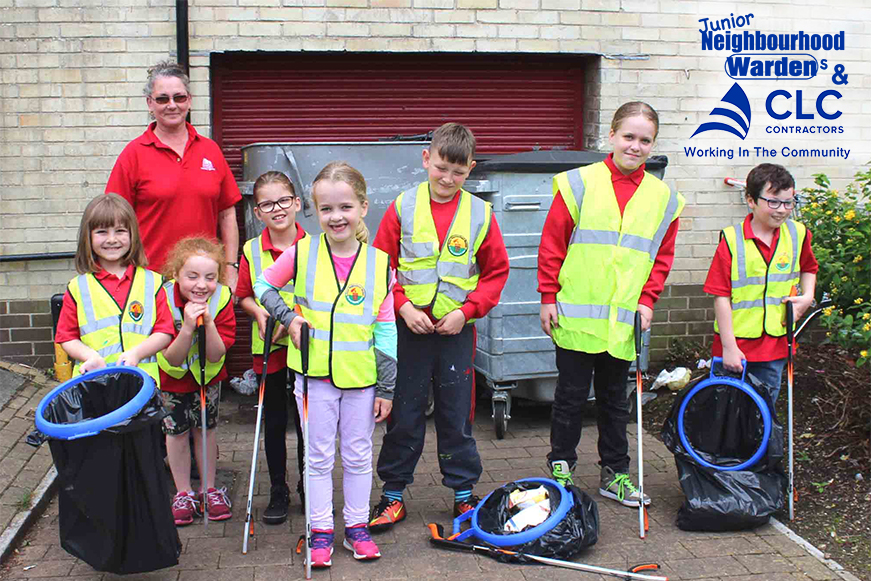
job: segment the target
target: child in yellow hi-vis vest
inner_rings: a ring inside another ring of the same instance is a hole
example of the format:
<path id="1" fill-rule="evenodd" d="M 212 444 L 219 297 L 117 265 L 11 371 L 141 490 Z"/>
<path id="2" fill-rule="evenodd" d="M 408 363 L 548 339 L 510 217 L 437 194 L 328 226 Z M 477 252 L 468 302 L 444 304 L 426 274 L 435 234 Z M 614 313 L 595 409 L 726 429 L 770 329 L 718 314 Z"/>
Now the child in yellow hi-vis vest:
<path id="1" fill-rule="evenodd" d="M 638 507 L 643 499 L 630 478 L 627 431 L 629 405 L 626 388 L 629 366 L 635 357 L 634 326 L 636 311 L 640 316 L 643 330 L 650 327 L 654 307 L 674 260 L 674 244 L 685 199 L 643 168 L 659 132 L 658 114 L 644 102 L 629 102 L 618 108 L 613 118 L 609 135 L 612 152 L 604 161 L 556 175 L 553 180 L 554 198 L 546 220 L 539 249 L 538 279 L 541 296 L 541 329 L 555 341 L 558 376 L 552 411 L 551 450 L 547 457 L 555 480 L 569 483 L 577 458 L 576 448 L 581 434 L 582 412 L 593 376 L 596 401 L 600 466 L 600 495 L 631 507 Z"/>
<path id="2" fill-rule="evenodd" d="M 365 181 L 360 172 L 344 162 L 331 162 L 319 172 L 312 185 L 312 199 L 323 234 L 305 237 L 283 252 L 273 265 L 266 269 L 255 285 L 255 293 L 272 316 L 289 329 L 295 349 L 288 349 L 288 367 L 297 372 L 295 393 L 298 406 L 302 410 L 302 370 L 299 344 L 303 322 L 310 326 L 309 353 L 309 481 L 308 500 L 311 512 L 311 567 L 330 567 L 334 536 L 332 471 L 334 466 L 337 434 L 340 442 L 343 471 L 344 511 L 344 546 L 360 561 L 380 558 L 380 548 L 372 541 L 368 526 L 368 506 L 372 483 L 372 436 L 375 424 L 390 415 L 396 375 L 396 332 L 391 289 L 394 280 L 387 255 L 366 243 L 369 234 L 363 220 L 369 209 Z M 294 300 L 302 316 L 291 310 L 279 293 L 292 280 L 294 287 Z"/>
<path id="3" fill-rule="evenodd" d="M 217 440 L 216 432 L 220 382 L 228 376 L 224 365 L 226 352 L 234 343 L 236 325 L 230 291 L 225 282 L 224 256 L 222 244 L 209 240 L 195 237 L 181 239 L 170 252 L 164 267 L 168 281 L 165 285 L 167 299 L 175 324 L 175 334 L 172 342 L 158 357 L 161 376 L 163 404 L 168 414 L 163 421 L 163 430 L 166 435 L 167 457 L 178 494 L 173 499 L 172 510 L 176 526 L 191 524 L 194 517 L 203 511 L 202 503 L 207 503 L 209 520 L 224 520 L 231 517 L 231 504 L 225 489 L 215 487 Z M 203 374 L 203 364 L 206 389 L 206 436 L 207 472 L 203 469 L 201 404 L 199 392 Z M 193 430 L 194 451 L 203 489 L 197 494 L 191 489 L 191 478 L 189 430 Z M 197 337 L 197 321 L 201 316 L 205 330 L 205 363 L 199 360 Z"/>
<path id="4" fill-rule="evenodd" d="M 737 373 L 742 370 L 742 360 L 747 360 L 747 372 L 767 385 L 772 402 L 776 402 L 780 390 L 782 373 L 788 354 L 785 320 L 787 300 L 793 303 L 795 322 L 800 319 L 813 302 L 818 265 L 811 246 L 811 233 L 804 225 L 789 218 L 796 203 L 794 178 L 783 166 L 767 163 L 754 167 L 747 176 L 745 194 L 750 212 L 742 223 L 723 230 L 704 287 L 705 292 L 714 296 L 715 318 L 715 334 L 712 350 L 713 356 L 722 356 L 724 368 Z M 797 285 L 801 287 L 801 294 L 792 296 Z"/>
<path id="5" fill-rule="evenodd" d="M 300 477 L 297 487 L 298 494 L 303 495 L 302 480 L 304 451 L 301 426 L 295 398 L 288 396 L 288 384 L 293 385 L 294 377 L 293 373 L 288 377 L 287 359 L 288 339 L 286 327 L 277 324 L 267 362 L 263 361 L 264 339 L 263 335 L 269 313 L 255 297 L 253 287 L 262 272 L 276 261 L 281 253 L 307 234 L 296 221 L 296 214 L 301 206 L 301 201 L 288 177 L 281 172 L 269 171 L 258 177 L 253 186 L 254 213 L 267 226 L 261 234 L 245 243 L 240 264 L 236 294 L 240 299 L 240 306 L 252 319 L 252 344 L 253 368 L 259 378 L 265 363 L 267 371 L 263 402 L 265 430 L 264 445 L 271 483 L 269 503 L 263 513 L 262 520 L 267 524 L 281 524 L 287 519 L 289 503 L 289 490 L 286 480 L 287 452 L 285 438 L 290 413 L 293 417 L 297 436 L 297 461 Z M 289 285 L 278 292 L 287 304 L 293 305 L 293 287 Z"/>
<path id="6" fill-rule="evenodd" d="M 168 309 L 160 275 L 145 268 L 147 263 L 134 211 L 128 202 L 115 193 L 95 197 L 86 208 L 80 225 L 75 263 L 79 275 L 70 281 L 59 317 L 55 340 L 76 363 L 76 373 L 84 373 L 115 363 L 137 366 L 146 371 L 160 386 L 156 354 L 170 343 L 173 332 L 172 318 Z"/>

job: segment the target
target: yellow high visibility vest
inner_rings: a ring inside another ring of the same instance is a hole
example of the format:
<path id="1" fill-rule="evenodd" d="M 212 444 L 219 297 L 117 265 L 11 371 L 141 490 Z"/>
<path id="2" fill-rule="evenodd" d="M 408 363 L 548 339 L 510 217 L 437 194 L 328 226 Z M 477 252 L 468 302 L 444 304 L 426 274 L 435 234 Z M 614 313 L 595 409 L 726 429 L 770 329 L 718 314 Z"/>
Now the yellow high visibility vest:
<path id="1" fill-rule="evenodd" d="M 663 239 L 672 221 L 680 215 L 685 203 L 683 196 L 670 190 L 667 185 L 646 171 L 641 183 L 625 208 L 622 219 L 613 187 L 610 170 L 603 161 L 556 175 L 553 179 L 553 193 L 560 193 L 575 223 L 567 254 L 558 277 L 561 289 L 557 294 L 558 327 L 553 330 L 553 340 L 562 348 L 590 353 L 607 352 L 618 359 L 631 360 L 635 357 L 634 320 L 639 297 L 648 278 Z"/>
<path id="2" fill-rule="evenodd" d="M 77 306 L 77 315 L 81 342 L 95 350 L 109 364 L 115 362 L 121 353 L 140 344 L 150 336 L 156 321 L 156 296 L 161 286 L 162 280 L 161 275 L 141 267 L 135 267 L 132 284 L 125 304 L 120 306 L 92 273 L 80 275 L 70 281 L 68 289 Z M 155 380 L 155 385 L 159 387 L 159 376 L 156 356 L 139 361 L 138 366 Z M 73 373 L 78 375 L 81 362 L 76 361 Z"/>
<path id="3" fill-rule="evenodd" d="M 199 359 L 198 335 L 195 331 L 190 349 L 185 359 L 180 366 L 173 366 L 165 358 L 162 352 L 158 354 L 159 368 L 175 379 L 181 379 L 190 371 L 197 383 L 201 386 L 201 363 Z M 230 302 L 231 296 L 229 288 L 224 285 L 218 284 L 216 290 L 210 298 L 208 304 L 208 310 L 213 321 L 220 311 Z M 164 284 L 167 300 L 172 313 L 176 329 L 180 329 L 184 319 L 183 310 L 175 305 L 175 280 L 170 280 Z M 226 354 L 217 362 L 206 361 L 205 376 L 206 387 L 216 377 L 223 367 L 226 358 Z"/>
<path id="4" fill-rule="evenodd" d="M 784 336 L 786 332 L 785 321 L 786 309 L 782 299 L 789 296 L 792 288 L 800 282 L 800 256 L 806 234 L 806 226 L 788 219 L 780 228 L 777 244 L 772 255 L 771 264 L 766 264 L 754 241 L 744 237 L 743 224 L 726 228 L 720 234 L 725 238 L 732 257 L 731 272 L 731 298 L 733 330 L 736 338 L 753 339 L 761 337 L 763 333 L 776 337 Z M 719 334 L 719 326 L 715 320 L 715 331 Z"/>
<path id="5" fill-rule="evenodd" d="M 297 242 L 295 285 L 295 300 L 303 316 L 312 326 L 309 344 L 309 377 L 329 378 L 336 388 L 362 388 L 374 385 L 377 380 L 374 340 L 374 326 L 380 308 L 387 295 L 389 287 L 389 258 L 387 254 L 367 244 L 361 244 L 347 280 L 342 284 L 337 280 L 325 235 L 307 236 Z M 302 372 L 300 350 L 288 349 L 288 366 L 298 373 Z"/>
<path id="6" fill-rule="evenodd" d="M 262 234 L 246 242 L 243 248 L 243 253 L 248 262 L 252 288 L 263 271 L 274 263 L 271 251 L 263 249 L 262 244 Z M 258 323 L 252 317 L 252 335 L 251 346 L 252 354 L 262 356 L 264 348 L 264 341 L 260 339 Z M 294 287 L 292 282 L 289 282 L 278 292 L 289 308 L 293 309 L 294 303 L 293 297 Z M 286 336 L 272 342 L 270 352 L 276 351 L 289 345 L 289 338 Z M 258 297 L 254 296 L 256 304 L 262 307 Z"/>
<path id="7" fill-rule="evenodd" d="M 401 235 L 397 277 L 411 303 L 418 308 L 432 307 L 433 318 L 440 319 L 448 313 L 461 307 L 471 291 L 475 290 L 479 277 L 476 255 L 487 234 L 491 219 L 492 205 L 462 190 L 455 214 L 443 245 L 439 248 L 439 238 L 431 212 L 429 182 L 423 182 L 416 189 L 404 192 L 396 199 L 395 206 L 401 224 Z"/>

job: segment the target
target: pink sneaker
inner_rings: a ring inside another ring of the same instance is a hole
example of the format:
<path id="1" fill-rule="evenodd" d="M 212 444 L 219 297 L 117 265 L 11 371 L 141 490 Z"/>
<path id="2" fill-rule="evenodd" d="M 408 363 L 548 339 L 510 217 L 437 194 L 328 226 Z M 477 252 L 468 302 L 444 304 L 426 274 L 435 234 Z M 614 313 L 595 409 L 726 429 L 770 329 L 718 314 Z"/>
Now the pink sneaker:
<path id="1" fill-rule="evenodd" d="M 198 516 L 197 499 L 193 492 L 187 492 L 183 491 L 176 494 L 172 503 L 172 512 L 175 525 L 181 526 L 192 524 L 194 516 Z"/>
<path id="2" fill-rule="evenodd" d="M 312 533 L 311 537 L 312 545 L 311 554 L 312 568 L 325 568 L 331 566 L 331 556 L 333 552 L 334 533 L 333 530 L 326 530 L 312 529 Z"/>
<path id="3" fill-rule="evenodd" d="M 208 519 L 212 521 L 221 521 L 231 518 L 231 502 L 226 493 L 226 488 L 222 487 L 221 489 L 209 488 L 205 496 L 205 500 L 208 504 Z"/>
<path id="4" fill-rule="evenodd" d="M 346 549 L 353 551 L 355 560 L 370 560 L 379 558 L 381 555 L 378 547 L 371 538 L 367 524 L 360 524 L 352 527 L 345 527 L 345 537 L 343 545 Z"/>

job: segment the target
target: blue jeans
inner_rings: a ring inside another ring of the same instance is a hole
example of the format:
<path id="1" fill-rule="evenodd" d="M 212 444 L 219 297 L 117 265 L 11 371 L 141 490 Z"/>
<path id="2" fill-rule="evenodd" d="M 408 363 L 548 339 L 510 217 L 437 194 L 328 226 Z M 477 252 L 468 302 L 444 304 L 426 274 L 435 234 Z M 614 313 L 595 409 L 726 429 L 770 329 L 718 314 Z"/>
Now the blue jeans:
<path id="1" fill-rule="evenodd" d="M 747 373 L 753 375 L 759 380 L 765 384 L 768 389 L 773 404 L 776 404 L 781 385 L 783 369 L 787 361 L 786 357 L 778 360 L 759 362 L 747 362 Z"/>

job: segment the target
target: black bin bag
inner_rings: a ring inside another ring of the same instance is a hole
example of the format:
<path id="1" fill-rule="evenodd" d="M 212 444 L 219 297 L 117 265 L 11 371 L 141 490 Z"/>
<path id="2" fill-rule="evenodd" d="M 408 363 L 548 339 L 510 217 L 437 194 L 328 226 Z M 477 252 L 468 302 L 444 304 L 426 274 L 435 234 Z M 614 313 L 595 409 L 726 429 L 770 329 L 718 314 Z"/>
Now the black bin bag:
<path id="1" fill-rule="evenodd" d="M 563 489 L 573 495 L 574 505 L 552 529 L 538 537 L 519 545 L 510 545 L 511 550 L 532 555 L 566 560 L 575 556 L 583 549 L 596 543 L 598 539 L 599 517 L 597 505 L 591 497 L 573 485 L 569 485 Z M 509 506 L 509 495 L 516 490 L 535 489 L 542 485 L 546 487 L 552 508 L 559 505 L 562 492 L 557 486 L 528 481 L 519 481 L 508 484 L 492 492 L 477 512 L 478 525 L 482 531 L 496 535 L 513 535 L 504 531 L 504 526 L 512 516 Z M 510 556 L 501 556 L 499 560 L 516 562 L 519 558 Z"/>
<path id="2" fill-rule="evenodd" d="M 181 547 L 171 511 L 169 491 L 160 444 L 160 421 L 164 415 L 158 390 L 154 390 L 149 400 L 137 413 L 93 435 L 69 440 L 49 436 L 49 445 L 58 474 L 59 529 L 61 545 L 66 551 L 98 570 L 120 574 L 147 572 L 177 565 Z M 88 374 L 68 383 L 75 383 L 46 405 L 41 416 L 53 425 L 69 425 L 100 417 L 130 402 L 143 388 L 142 374 L 120 371 L 87 380 Z"/>
<path id="3" fill-rule="evenodd" d="M 746 381 L 764 400 L 771 416 L 771 430 L 765 452 L 752 466 L 742 470 L 719 470 L 701 465 L 688 454 L 680 439 L 678 431 L 678 414 L 684 398 L 698 382 L 691 382 L 678 395 L 662 428 L 661 435 L 667 448 L 674 454 L 680 485 L 686 497 L 677 514 L 677 524 L 680 529 L 690 531 L 734 531 L 754 528 L 767 523 L 771 515 L 783 507 L 787 480 L 783 466 L 783 427 L 777 421 L 767 388 L 751 374 L 747 374 Z M 688 401 L 684 417 L 684 432 L 694 451 L 708 463 L 723 467 L 738 466 L 752 457 L 761 444 L 764 433 L 764 420 L 758 406 L 746 393 L 727 384 L 713 384 L 702 389 Z"/>

